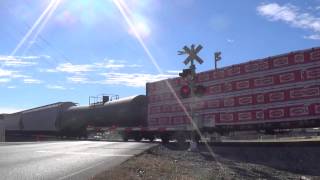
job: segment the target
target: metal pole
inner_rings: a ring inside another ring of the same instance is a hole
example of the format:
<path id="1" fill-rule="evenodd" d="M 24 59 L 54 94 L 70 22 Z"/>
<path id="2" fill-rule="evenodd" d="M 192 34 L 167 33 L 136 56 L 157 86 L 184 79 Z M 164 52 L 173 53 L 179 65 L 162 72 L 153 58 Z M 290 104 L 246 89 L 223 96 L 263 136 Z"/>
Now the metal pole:
<path id="1" fill-rule="evenodd" d="M 198 150 L 197 146 L 196 137 L 196 129 L 198 125 L 197 118 L 195 118 L 194 105 L 195 107 L 195 95 L 193 89 L 194 91 L 195 83 L 196 67 L 195 68 L 194 62 L 192 59 L 191 62 L 190 68 L 192 72 L 192 78 L 190 83 L 191 89 L 191 99 L 192 97 L 191 106 L 191 116 L 192 120 L 195 125 L 192 124 L 191 133 L 191 140 L 190 144 L 189 151 L 196 151 Z"/>
<path id="2" fill-rule="evenodd" d="M 215 71 L 217 68 L 217 60 L 214 60 L 215 64 Z"/>

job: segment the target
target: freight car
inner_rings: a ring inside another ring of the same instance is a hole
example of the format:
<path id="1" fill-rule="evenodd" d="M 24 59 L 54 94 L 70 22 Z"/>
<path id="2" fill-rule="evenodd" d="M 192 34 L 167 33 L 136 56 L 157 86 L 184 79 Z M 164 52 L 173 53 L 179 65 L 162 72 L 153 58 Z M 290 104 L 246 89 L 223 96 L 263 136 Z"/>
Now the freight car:
<path id="1" fill-rule="evenodd" d="M 139 96 L 134 96 L 120 99 L 113 101 L 109 101 L 97 104 L 93 104 L 88 106 L 74 106 L 69 108 L 62 116 L 62 121 L 69 122 L 73 124 L 77 122 L 87 123 L 88 125 L 101 126 L 120 126 L 118 127 L 125 126 L 129 127 L 142 126 L 147 126 L 147 100 L 146 96 L 142 95 L 137 95 Z"/>
<path id="2" fill-rule="evenodd" d="M 142 95 L 137 95 L 139 96 L 134 96 L 112 101 L 108 101 L 99 103 L 95 103 L 88 106 L 74 107 L 70 107 L 62 116 L 62 121 L 65 122 L 71 123 L 70 126 L 79 122 L 88 124 L 86 126 L 103 127 L 125 127 L 129 128 L 134 127 L 147 127 L 147 100 L 146 96 Z M 123 134 L 124 139 L 133 138 L 137 140 L 143 138 L 138 134 L 125 133 L 127 134 Z"/>
<path id="3" fill-rule="evenodd" d="M 194 119 L 196 124 L 201 132 L 208 134 L 217 132 L 221 134 L 233 131 L 254 130 L 266 133 L 273 133 L 280 129 L 285 129 L 315 127 L 320 127 L 320 47 L 288 53 L 231 66 L 199 73 L 196 76 L 196 86 L 206 87 L 204 91 L 192 99 L 190 91 L 183 91 L 188 84 L 185 79 L 180 77 L 149 83 L 146 84 L 146 95 L 148 99 L 147 127 L 143 125 L 135 127 L 121 126 L 122 127 L 114 126 L 112 123 L 107 126 L 92 126 L 87 130 L 117 130 L 121 132 L 125 141 L 129 137 L 138 140 L 144 137 L 151 140 L 155 137 L 159 137 L 164 141 L 171 139 L 186 140 L 190 135 L 190 131 L 194 130 L 191 124 L 190 117 L 186 115 L 191 113 L 191 109 L 194 108 Z"/>
<path id="4" fill-rule="evenodd" d="M 2 115 L 6 133 L 6 136 L 25 137 L 29 137 L 33 135 L 42 135 L 65 136 L 85 136 L 86 124 L 82 122 L 72 123 L 72 119 L 62 119 L 62 115 L 71 107 L 76 106 L 76 104 L 72 102 L 60 102 L 51 104 L 27 110 L 10 114 L 6 114 Z"/>
<path id="5" fill-rule="evenodd" d="M 5 128 L 2 117 L 4 116 L 0 115 L 0 142 L 4 142 L 5 140 Z"/>

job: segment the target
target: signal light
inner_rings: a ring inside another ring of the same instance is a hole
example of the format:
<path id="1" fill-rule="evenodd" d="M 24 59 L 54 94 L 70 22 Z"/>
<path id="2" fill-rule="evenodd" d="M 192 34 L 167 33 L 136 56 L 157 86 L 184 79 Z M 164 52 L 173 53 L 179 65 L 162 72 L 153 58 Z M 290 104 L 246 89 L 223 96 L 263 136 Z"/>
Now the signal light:
<path id="1" fill-rule="evenodd" d="M 221 60 L 221 52 L 216 52 L 214 53 L 215 59 L 215 61 L 217 61 Z"/>
<path id="2" fill-rule="evenodd" d="M 197 86 L 193 88 L 193 90 L 194 96 L 198 96 L 199 97 L 203 96 L 206 92 L 206 87 L 202 85 L 197 85 Z M 182 98 L 186 98 L 190 97 L 191 93 L 191 88 L 187 85 L 185 85 L 181 87 L 180 90 L 180 94 Z"/>
<path id="3" fill-rule="evenodd" d="M 188 85 L 183 85 L 185 86 L 182 86 L 180 90 L 180 94 L 182 98 L 188 98 L 189 97 L 191 93 L 191 89 L 190 88 Z"/>
<path id="4" fill-rule="evenodd" d="M 185 78 L 190 75 L 192 74 L 192 70 L 190 69 L 183 69 L 182 73 L 179 73 L 179 76 L 183 78 Z"/>
<path id="5" fill-rule="evenodd" d="M 194 91 L 195 96 L 203 96 L 204 95 L 206 91 L 206 87 L 202 85 L 197 85 L 194 90 Z"/>
<path id="6" fill-rule="evenodd" d="M 103 96 L 102 99 L 103 103 L 105 103 L 109 101 L 109 96 Z"/>

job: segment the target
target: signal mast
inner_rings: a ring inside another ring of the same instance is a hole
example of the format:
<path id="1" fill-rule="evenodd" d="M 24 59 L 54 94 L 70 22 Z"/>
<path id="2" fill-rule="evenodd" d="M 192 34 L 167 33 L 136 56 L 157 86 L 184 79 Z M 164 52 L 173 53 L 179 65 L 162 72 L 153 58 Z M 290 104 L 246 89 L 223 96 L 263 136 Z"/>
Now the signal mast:
<path id="1" fill-rule="evenodd" d="M 194 44 L 192 44 L 190 48 L 186 46 L 184 46 L 182 50 L 178 51 L 178 55 L 182 55 L 186 54 L 189 56 L 182 62 L 186 65 L 190 64 L 189 68 L 185 69 L 183 69 L 182 73 L 179 73 L 179 76 L 186 80 L 187 84 L 182 86 L 180 89 L 180 96 L 183 98 L 192 98 L 191 110 L 190 115 L 192 120 L 191 141 L 189 150 L 192 151 L 196 151 L 198 150 L 197 143 L 197 132 L 200 132 L 198 128 L 198 124 L 199 124 L 197 117 L 195 117 L 195 96 L 200 96 L 204 94 L 206 90 L 205 86 L 200 85 L 196 85 L 196 67 L 194 61 L 196 61 L 200 64 L 204 63 L 203 62 L 203 61 L 197 54 L 203 47 L 199 44 L 196 48 Z M 199 136 L 201 137 L 200 133 Z"/>

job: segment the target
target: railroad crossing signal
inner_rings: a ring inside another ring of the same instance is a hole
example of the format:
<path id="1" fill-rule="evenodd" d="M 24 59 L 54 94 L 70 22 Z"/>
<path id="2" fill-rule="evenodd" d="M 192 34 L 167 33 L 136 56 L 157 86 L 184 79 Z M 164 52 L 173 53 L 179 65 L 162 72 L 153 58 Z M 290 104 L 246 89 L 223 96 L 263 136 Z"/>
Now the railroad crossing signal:
<path id="1" fill-rule="evenodd" d="M 187 98 L 191 97 L 192 99 L 192 104 L 195 104 L 195 96 L 201 96 L 205 93 L 206 89 L 204 86 L 195 84 L 196 70 L 195 63 L 194 65 L 194 60 L 196 60 L 199 64 L 203 64 L 203 60 L 197 55 L 199 52 L 203 47 L 199 44 L 196 48 L 194 44 L 192 44 L 190 48 L 186 46 L 184 46 L 182 50 L 178 51 L 178 55 L 182 55 L 186 54 L 189 56 L 182 62 L 187 66 L 190 62 L 190 66 L 189 69 L 183 69 L 183 72 L 178 74 L 180 77 L 185 78 L 191 77 L 188 82 L 187 80 L 188 85 L 183 85 L 180 89 L 180 96 L 183 98 Z M 195 133 L 196 130 L 198 125 L 198 121 L 195 117 L 195 115 L 194 108 L 191 108 L 191 114 L 193 129 L 191 132 L 191 137 L 190 150 L 195 151 L 197 148 L 196 139 L 197 135 Z"/>
<path id="2" fill-rule="evenodd" d="M 193 43 L 190 48 L 186 46 L 184 46 L 182 50 L 178 51 L 178 55 L 182 55 L 187 54 L 188 56 L 183 63 L 187 66 L 190 62 L 190 67 L 187 69 L 183 69 L 182 73 L 179 73 L 179 76 L 187 80 L 188 84 L 181 87 L 180 90 L 180 94 L 182 98 L 187 98 L 191 96 L 201 96 L 205 93 L 206 89 L 206 87 L 202 85 L 195 85 L 195 80 L 196 74 L 195 70 L 196 70 L 194 62 L 195 59 L 199 64 L 203 64 L 203 60 L 196 54 L 203 48 L 200 44 L 196 47 Z"/>
<path id="3" fill-rule="evenodd" d="M 188 54 L 188 57 L 182 62 L 186 65 L 190 63 L 191 63 L 192 66 L 195 63 L 192 61 L 196 60 L 200 65 L 201 63 L 202 65 L 203 61 L 197 54 L 203 47 L 200 45 L 199 44 L 196 48 L 194 44 L 193 45 L 192 43 L 191 48 L 190 48 L 186 46 L 184 46 L 182 51 L 178 51 L 178 55 Z"/>

